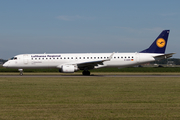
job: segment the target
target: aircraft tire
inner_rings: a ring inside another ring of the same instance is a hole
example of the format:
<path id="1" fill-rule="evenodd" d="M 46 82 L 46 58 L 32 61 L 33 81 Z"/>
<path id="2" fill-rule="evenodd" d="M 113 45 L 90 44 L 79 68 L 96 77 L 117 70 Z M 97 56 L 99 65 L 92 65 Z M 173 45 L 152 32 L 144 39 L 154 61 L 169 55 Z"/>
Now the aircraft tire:
<path id="1" fill-rule="evenodd" d="M 90 71 L 85 71 L 85 70 L 81 73 L 84 75 L 90 75 Z"/>

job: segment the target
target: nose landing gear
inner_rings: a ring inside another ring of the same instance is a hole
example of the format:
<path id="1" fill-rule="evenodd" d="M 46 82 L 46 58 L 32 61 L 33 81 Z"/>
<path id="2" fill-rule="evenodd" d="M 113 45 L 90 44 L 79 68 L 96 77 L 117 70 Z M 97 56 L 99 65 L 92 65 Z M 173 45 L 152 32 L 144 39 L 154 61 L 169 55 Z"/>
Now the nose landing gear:
<path id="1" fill-rule="evenodd" d="M 17 70 L 21 73 L 18 75 L 22 76 L 23 74 L 23 69 L 19 69 Z"/>

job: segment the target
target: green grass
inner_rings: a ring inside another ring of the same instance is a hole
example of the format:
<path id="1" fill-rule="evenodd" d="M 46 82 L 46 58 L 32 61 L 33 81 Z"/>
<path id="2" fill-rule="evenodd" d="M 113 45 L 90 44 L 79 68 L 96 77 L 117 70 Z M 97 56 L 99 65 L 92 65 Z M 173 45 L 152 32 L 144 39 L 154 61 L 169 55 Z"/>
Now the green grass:
<path id="1" fill-rule="evenodd" d="M 136 78 L 106 77 L 70 77 L 66 78 L 60 77 L 48 78 L 42 77 L 38 78 L 34 77 L 20 77 L 16 78 L 0 77 L 0 119 L 5 120 L 30 120 L 34 119 L 41 120 L 52 120 L 67 119 L 74 120 L 85 119 L 89 120 L 93 119 L 106 120 L 117 120 L 121 119 L 128 120 L 143 120 L 176 119 L 180 119 L 180 78 L 174 77 L 170 78 L 160 77 L 151 78 L 143 77 Z"/>
<path id="2" fill-rule="evenodd" d="M 89 70 L 92 72 L 180 72 L 180 67 L 131 67 L 127 68 L 123 68 L 121 69 L 115 68 L 105 68 L 97 69 Z M 59 72 L 58 69 L 24 69 L 24 72 Z M 0 71 L 1 73 L 4 72 L 19 72 L 18 69 L 12 69 L 0 67 Z M 83 71 L 79 71 L 77 72 L 81 72 Z"/>

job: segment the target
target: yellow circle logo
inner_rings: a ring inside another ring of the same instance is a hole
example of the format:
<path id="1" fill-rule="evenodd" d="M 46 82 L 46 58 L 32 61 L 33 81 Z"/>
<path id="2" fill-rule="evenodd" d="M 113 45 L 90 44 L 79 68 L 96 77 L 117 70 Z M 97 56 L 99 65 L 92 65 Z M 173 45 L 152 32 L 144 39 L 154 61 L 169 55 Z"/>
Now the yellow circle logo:
<path id="1" fill-rule="evenodd" d="M 156 42 L 157 46 L 160 48 L 164 47 L 166 43 L 166 42 L 163 38 L 159 38 Z"/>

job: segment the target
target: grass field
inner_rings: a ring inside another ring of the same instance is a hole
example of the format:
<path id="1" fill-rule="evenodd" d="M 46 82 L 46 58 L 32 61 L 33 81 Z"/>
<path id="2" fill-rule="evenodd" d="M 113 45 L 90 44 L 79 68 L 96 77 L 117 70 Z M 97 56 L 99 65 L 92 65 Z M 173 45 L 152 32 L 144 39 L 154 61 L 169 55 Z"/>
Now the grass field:
<path id="1" fill-rule="evenodd" d="M 86 119 L 89 120 L 93 119 L 106 120 L 117 120 L 121 119 L 128 120 L 143 120 L 176 119 L 180 119 L 180 78 L 176 77 L 168 78 L 163 77 L 147 78 L 140 77 L 135 78 L 111 77 L 70 77 L 66 78 L 60 77 L 49 78 L 43 77 L 38 78 L 32 77 L 19 77 L 15 78 L 1 77 L 0 80 L 0 119 L 5 120 L 60 120 L 60 119 L 64 120 L 68 119 L 73 120 L 82 120 Z"/>
<path id="2" fill-rule="evenodd" d="M 110 72 L 114 73 L 115 72 L 122 72 L 120 73 L 127 72 L 132 72 L 130 73 L 135 72 L 139 72 L 143 73 L 142 72 L 146 73 L 151 72 L 180 72 L 180 67 L 127 67 L 129 68 L 124 68 L 120 69 L 116 68 L 104 68 L 89 70 L 92 72 L 105 72 L 103 73 L 108 72 L 108 73 Z M 55 69 L 24 69 L 25 74 L 27 72 L 37 73 L 40 72 L 42 73 L 45 72 L 43 73 L 48 72 L 55 72 L 59 73 L 59 70 L 54 68 Z M 4 68 L 0 66 L 0 73 L 14 72 L 18 72 L 19 73 L 18 69 L 16 69 Z M 83 71 L 79 71 L 76 73 L 80 73 Z"/>
<path id="3" fill-rule="evenodd" d="M 100 76 L 98 77 L 103 76 L 113 76 L 128 75 L 132 75 L 130 76 L 137 75 L 151 75 L 164 76 L 168 75 L 166 76 L 170 75 L 171 76 L 176 75 L 180 75 L 180 72 L 96 72 L 92 71 L 90 76 L 98 76 L 96 77 Z M 52 72 L 24 72 L 23 76 L 40 76 L 38 75 L 46 77 L 47 76 L 68 76 L 70 77 L 77 76 L 75 77 L 79 76 L 83 76 L 81 72 L 70 73 L 66 73 Z M 19 76 L 19 72 L 0 72 L 0 76 L 7 76 L 5 75 L 12 76 Z"/>

